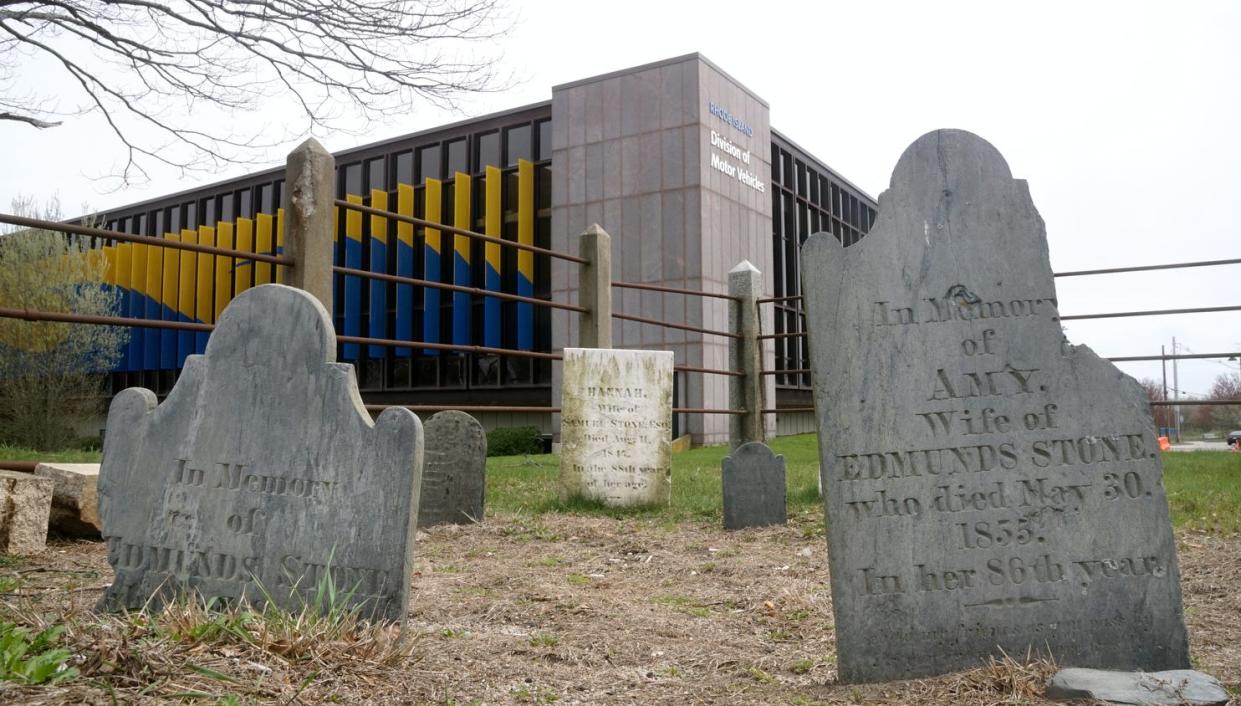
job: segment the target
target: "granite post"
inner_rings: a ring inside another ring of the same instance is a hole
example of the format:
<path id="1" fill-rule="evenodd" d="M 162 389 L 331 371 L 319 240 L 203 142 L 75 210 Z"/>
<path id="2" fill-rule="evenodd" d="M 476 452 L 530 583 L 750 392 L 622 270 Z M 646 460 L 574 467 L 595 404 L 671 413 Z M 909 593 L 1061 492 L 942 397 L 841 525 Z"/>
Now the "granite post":
<path id="1" fill-rule="evenodd" d="M 314 138 L 309 138 L 288 155 L 286 163 L 286 183 L 283 200 L 285 228 L 284 254 L 294 260 L 294 264 L 286 270 L 285 282 L 289 285 L 310 293 L 319 300 L 331 317 L 332 312 L 334 228 L 336 171 L 334 157 Z"/>
<path id="2" fill-rule="evenodd" d="M 762 371 L 762 345 L 758 336 L 760 331 L 758 301 L 762 293 L 762 275 L 748 260 L 744 260 L 728 273 L 728 294 L 734 298 L 729 303 L 729 330 L 741 337 L 728 340 L 729 369 L 742 372 L 742 376 L 728 376 L 730 409 L 745 409 L 744 414 L 730 416 L 730 445 L 734 450 L 747 442 L 766 442 L 764 417 L 762 410 L 765 399 Z"/>
<path id="3" fill-rule="evenodd" d="M 579 238 L 579 255 L 589 261 L 579 266 L 579 302 L 583 306 L 590 310 L 580 315 L 578 348 L 612 348 L 611 237 L 599 224 L 591 224 Z"/>
<path id="4" fill-rule="evenodd" d="M 803 244 L 803 282 L 814 379 L 840 677 L 845 682 L 912 678 L 979 666 L 992 656 L 1042 654 L 1070 667 L 1155 671 L 1189 666 L 1178 565 L 1151 408 L 1141 385 L 1083 345 L 1069 344 L 1062 330 L 1044 226 L 1025 181 L 1016 179 L 995 147 L 967 131 L 939 130 L 920 137 L 900 157 L 869 235 L 846 248 L 833 234 L 816 233 Z"/>

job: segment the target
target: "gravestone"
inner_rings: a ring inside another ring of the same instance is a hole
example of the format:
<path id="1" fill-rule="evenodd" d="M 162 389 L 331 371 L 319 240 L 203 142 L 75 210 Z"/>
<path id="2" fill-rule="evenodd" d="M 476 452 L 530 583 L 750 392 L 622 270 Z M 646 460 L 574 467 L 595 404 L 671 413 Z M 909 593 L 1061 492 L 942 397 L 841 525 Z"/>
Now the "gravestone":
<path id="1" fill-rule="evenodd" d="M 441 524 L 465 524 L 483 521 L 484 516 L 485 474 L 487 439 L 482 426 L 475 418 L 461 411 L 452 410 L 435 413 L 424 425 L 426 439 L 424 465 L 418 515 L 418 527 L 425 527 Z"/>
<path id="2" fill-rule="evenodd" d="M 730 530 L 773 525 L 782 525 L 786 523 L 786 474 L 784 457 L 773 453 L 767 445 L 761 442 L 748 442 L 739 447 L 722 461 L 723 512 L 725 528 Z"/>
<path id="3" fill-rule="evenodd" d="M 111 404 L 98 484 L 102 532 L 115 577 L 100 603 L 100 609 L 155 607 L 179 594 L 193 592 L 203 597 L 263 604 L 267 599 L 292 612 L 315 604 L 331 580 L 339 606 L 358 607 L 363 618 L 405 620 L 424 444 L 420 421 L 405 408 L 389 408 L 373 422 L 362 405 L 351 365 L 335 363 L 336 342 L 330 317 L 314 296 L 284 285 L 263 285 L 240 294 L 221 315 L 203 355 L 189 356 L 175 386 L 161 405 L 150 391 L 134 387 L 120 393 Z"/>
<path id="4" fill-rule="evenodd" d="M 664 351 L 568 348 L 564 349 L 561 426 L 560 498 L 587 498 L 612 506 L 667 504 L 671 497 L 671 436 L 673 353 Z"/>
<path id="5" fill-rule="evenodd" d="M 1023 180 L 1015 180 L 997 149 L 967 131 L 943 130 L 924 135 L 902 154 L 869 235 L 846 249 L 830 234 L 815 234 L 803 246 L 804 288 L 814 375 L 840 676 L 845 681 L 897 680 L 976 666 L 990 655 L 1050 652 L 1059 664 L 1076 667 L 1155 670 L 1182 668 L 1188 665 L 1178 568 L 1153 421 L 1143 388 L 1086 347 L 1068 344 L 1061 330 L 1044 226 Z"/>
<path id="6" fill-rule="evenodd" d="M 50 479 L 54 482 L 49 527 L 64 535 L 97 538 L 101 529 L 98 513 L 97 483 L 100 464 L 52 462 L 38 464 L 34 472 L 36 476 Z"/>
<path id="7" fill-rule="evenodd" d="M 37 554 L 45 549 L 53 494 L 53 481 L 22 472 L 0 470 L 0 554 L 25 555 Z"/>

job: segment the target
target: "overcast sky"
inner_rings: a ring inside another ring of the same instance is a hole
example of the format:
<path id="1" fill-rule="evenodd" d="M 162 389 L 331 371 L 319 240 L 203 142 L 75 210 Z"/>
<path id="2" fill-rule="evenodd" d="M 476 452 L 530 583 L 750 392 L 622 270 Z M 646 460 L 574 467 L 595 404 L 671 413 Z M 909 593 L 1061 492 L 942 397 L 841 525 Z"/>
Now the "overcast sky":
<path id="1" fill-rule="evenodd" d="M 698 50 L 769 102 L 772 125 L 876 197 L 885 188 L 898 155 L 919 135 L 936 128 L 963 128 L 979 134 L 1001 149 L 1017 178 L 1025 178 L 1047 226 L 1052 267 L 1057 271 L 1241 256 L 1241 4 L 1236 2 L 825 2 L 630 2 L 619 3 L 513 3 L 518 23 L 503 44 L 503 67 L 520 79 L 512 89 L 467 100 L 462 115 L 416 108 L 408 119 L 362 135 L 320 135 L 331 151 L 549 98 L 552 85 Z M 102 210 L 249 171 L 239 168 L 189 180 L 155 172 L 153 184 L 106 194 L 92 177 L 107 172 L 118 156 L 99 120 L 86 117 L 41 133 L 13 123 L 0 123 L 7 167 L 0 176 L 0 205 L 20 194 L 43 198 L 57 193 L 70 212 L 83 202 Z M 1241 265 L 1057 280 L 1062 314 L 1241 304 Z M 1070 322 L 1069 338 L 1106 356 L 1156 354 L 1174 338 L 1190 352 L 1241 351 L 1241 312 Z M 1224 360 L 1180 363 L 1181 390 L 1205 394 L 1215 376 L 1241 364 Z M 1123 364 L 1130 375 L 1160 379 L 1160 364 Z M 46 66 L 47 74 L 23 78 L 53 87 L 59 81 Z M 283 148 L 270 152 L 268 165 L 283 162 Z"/>

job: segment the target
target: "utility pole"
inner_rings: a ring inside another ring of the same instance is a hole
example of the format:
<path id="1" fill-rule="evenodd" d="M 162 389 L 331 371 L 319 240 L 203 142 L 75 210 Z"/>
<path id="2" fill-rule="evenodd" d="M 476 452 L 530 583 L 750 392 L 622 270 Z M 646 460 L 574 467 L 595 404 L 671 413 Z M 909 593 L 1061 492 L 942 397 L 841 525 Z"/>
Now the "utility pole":
<path id="1" fill-rule="evenodd" d="M 1166 347 L 1161 344 L 1162 389 L 1163 393 L 1161 399 L 1166 402 L 1168 398 L 1167 369 L 1167 360 Z M 1167 427 L 1161 426 L 1160 429 L 1160 435 L 1164 435 L 1164 430 Z M 1163 421 L 1167 422 L 1165 414 Z"/>
<path id="2" fill-rule="evenodd" d="M 1174 336 L 1172 341 L 1173 349 L 1173 384 L 1174 400 L 1179 403 L 1180 394 L 1178 370 L 1177 347 L 1177 343 Z M 1181 442 L 1181 411 L 1178 403 L 1174 408 L 1176 436 L 1177 441 Z"/>

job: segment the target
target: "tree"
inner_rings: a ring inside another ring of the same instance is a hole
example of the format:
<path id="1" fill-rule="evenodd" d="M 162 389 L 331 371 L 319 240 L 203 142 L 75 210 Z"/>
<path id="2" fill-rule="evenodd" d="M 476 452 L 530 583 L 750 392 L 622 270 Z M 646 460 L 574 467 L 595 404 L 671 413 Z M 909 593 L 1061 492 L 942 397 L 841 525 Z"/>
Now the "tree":
<path id="1" fill-rule="evenodd" d="M 453 108 L 461 94 L 497 88 L 493 57 L 472 50 L 501 34 L 498 0 L 25 0 L 0 0 L 0 119 L 36 129 L 55 129 L 67 117 L 97 111 L 125 150 L 126 159 L 118 175 L 124 183 L 149 178 L 143 164 L 162 163 L 184 171 L 214 169 L 225 163 L 257 161 L 253 151 L 305 134 L 315 128 L 369 122 L 408 112 L 416 100 Z M 285 135 L 268 135 L 271 125 L 239 132 L 235 121 L 217 118 L 261 109 L 285 125 Z M 37 86 L 21 85 L 22 76 L 48 76 L 33 69 L 47 65 L 70 85 L 65 95 L 47 94 L 46 79 Z M 289 122 L 277 110 L 281 101 L 290 103 L 301 119 Z M 77 101 L 73 108 L 60 108 L 60 98 Z"/>
<path id="2" fill-rule="evenodd" d="M 0 317 L 0 441 L 44 449 L 63 448 L 77 437 L 76 426 L 99 417 L 106 393 L 102 386 L 109 371 L 119 362 L 121 346 L 129 339 L 127 329 L 99 325 L 35 322 Z M 105 284 L 106 261 L 101 250 L 88 250 L 81 240 L 51 231 L 27 230 L 0 236 L 0 307 L 99 315 L 115 315 L 119 295 Z M 38 216 L 51 221 L 59 218 L 58 207 L 54 205 Z M 27 202 L 14 204 L 14 211 L 23 215 L 35 215 Z"/>
<path id="3" fill-rule="evenodd" d="M 1208 400 L 1241 400 L 1241 374 L 1235 373 L 1226 373 L 1216 377 L 1208 394 Z M 1212 411 L 1211 418 L 1214 426 L 1228 431 L 1241 429 L 1241 405 L 1222 405 L 1210 407 Z"/>
<path id="4" fill-rule="evenodd" d="M 1173 407 L 1160 405 L 1151 407 L 1156 426 L 1161 429 L 1175 426 Z M 1164 401 L 1166 396 L 1160 383 L 1153 379 L 1145 378 L 1139 381 L 1150 402 Z"/>

